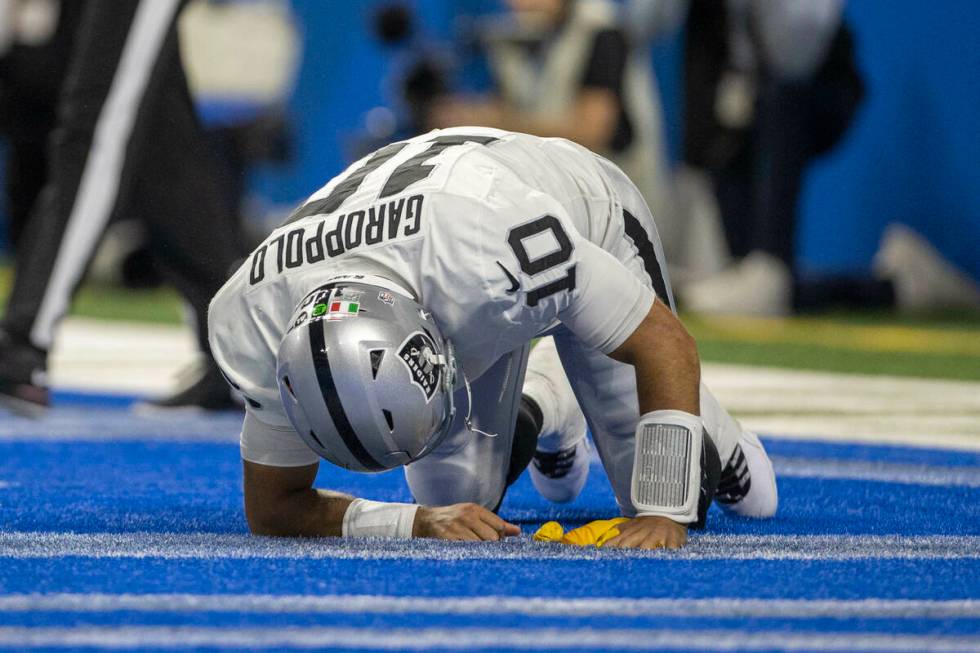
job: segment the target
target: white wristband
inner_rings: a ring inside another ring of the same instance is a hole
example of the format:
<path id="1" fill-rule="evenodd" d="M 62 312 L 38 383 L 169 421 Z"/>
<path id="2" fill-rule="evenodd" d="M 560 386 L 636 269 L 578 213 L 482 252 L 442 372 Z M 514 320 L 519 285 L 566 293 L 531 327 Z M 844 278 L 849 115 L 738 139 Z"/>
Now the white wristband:
<path id="1" fill-rule="evenodd" d="M 377 502 L 362 499 L 356 499 L 347 507 L 342 524 L 342 536 L 347 537 L 362 537 L 411 538 L 418 504 Z"/>
<path id="2" fill-rule="evenodd" d="M 664 516 L 681 523 L 691 523 L 697 520 L 700 492 L 703 425 L 700 417 L 678 410 L 657 410 L 642 416 L 636 428 L 634 462 L 631 489 L 631 499 L 638 516 L 647 515 Z"/>

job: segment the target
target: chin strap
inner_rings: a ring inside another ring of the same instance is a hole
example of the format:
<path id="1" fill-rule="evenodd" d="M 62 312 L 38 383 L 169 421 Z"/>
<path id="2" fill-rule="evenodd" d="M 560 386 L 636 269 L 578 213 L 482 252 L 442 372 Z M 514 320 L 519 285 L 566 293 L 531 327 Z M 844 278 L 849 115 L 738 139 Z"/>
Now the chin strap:
<path id="1" fill-rule="evenodd" d="M 448 354 L 438 354 L 430 349 L 426 349 L 422 354 L 428 362 L 434 365 L 441 365 L 446 372 L 446 390 L 451 400 L 455 385 L 457 371 L 463 378 L 463 386 L 466 390 L 466 416 L 462 420 L 468 430 L 490 438 L 495 438 L 498 434 L 482 431 L 473 425 L 473 392 L 470 388 L 470 381 L 456 359 L 456 349 L 450 341 L 446 339 L 446 350 Z M 455 415 L 456 409 L 454 405 L 450 410 Z"/>
<path id="2" fill-rule="evenodd" d="M 492 433 L 481 430 L 473 426 L 471 417 L 473 404 L 470 384 L 464 371 L 460 370 L 463 380 L 466 392 L 468 405 L 466 417 L 464 419 L 464 423 L 469 431 L 488 437 L 493 438 L 497 437 L 498 433 Z"/>
<path id="3" fill-rule="evenodd" d="M 451 353 L 448 357 L 444 354 L 438 354 L 430 350 L 423 353 L 428 362 L 433 364 L 442 366 L 447 372 L 447 374 L 452 374 L 454 379 L 456 370 L 462 377 L 467 399 L 467 411 L 464 421 L 466 428 L 472 432 L 488 437 L 495 438 L 498 434 L 484 431 L 477 428 L 473 425 L 472 418 L 472 410 L 473 406 L 471 386 L 464 371 L 458 365 L 452 352 L 454 351 L 451 344 L 447 341 L 448 349 Z M 450 383 L 448 392 L 453 393 L 452 386 L 455 383 Z"/>

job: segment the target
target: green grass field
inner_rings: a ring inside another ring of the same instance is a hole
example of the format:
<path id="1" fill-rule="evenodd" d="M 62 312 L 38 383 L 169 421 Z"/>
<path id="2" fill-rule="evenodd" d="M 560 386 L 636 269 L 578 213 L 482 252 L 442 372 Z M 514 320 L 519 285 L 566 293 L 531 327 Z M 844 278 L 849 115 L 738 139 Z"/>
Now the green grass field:
<path id="1" fill-rule="evenodd" d="M 980 380 L 980 315 L 950 314 L 926 317 L 900 317 L 885 313 L 868 311 L 853 313 L 836 312 L 783 319 L 731 318 L 706 318 L 686 314 L 683 320 L 698 341 L 703 361 L 847 372 L 971 380 Z M 72 315 L 103 319 L 178 324 L 181 320 L 181 300 L 174 291 L 167 289 L 139 291 L 89 284 L 80 289 L 71 311 Z M 9 268 L 0 269 L 0 297 L 6 298 L 10 281 Z"/>

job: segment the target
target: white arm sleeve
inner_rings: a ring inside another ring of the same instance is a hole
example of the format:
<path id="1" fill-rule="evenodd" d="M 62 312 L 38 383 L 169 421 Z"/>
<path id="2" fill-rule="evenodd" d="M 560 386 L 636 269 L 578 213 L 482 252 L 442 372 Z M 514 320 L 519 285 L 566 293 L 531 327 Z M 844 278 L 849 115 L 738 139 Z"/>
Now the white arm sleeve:
<path id="1" fill-rule="evenodd" d="M 244 460 L 259 464 L 278 467 L 297 467 L 311 465 L 319 461 L 319 457 L 308 447 L 291 427 L 269 425 L 259 420 L 251 410 L 246 410 L 241 436 L 241 455 Z"/>
<path id="2" fill-rule="evenodd" d="M 264 465 L 286 467 L 306 466 L 318 462 L 318 456 L 306 446 L 291 426 L 282 408 L 275 376 L 275 348 L 282 336 L 278 317 L 286 310 L 276 296 L 246 295 L 243 278 L 240 270 L 213 299 L 209 313 L 209 340 L 212 354 L 228 381 L 245 396 L 247 407 L 241 435 L 241 454 L 244 460 Z"/>

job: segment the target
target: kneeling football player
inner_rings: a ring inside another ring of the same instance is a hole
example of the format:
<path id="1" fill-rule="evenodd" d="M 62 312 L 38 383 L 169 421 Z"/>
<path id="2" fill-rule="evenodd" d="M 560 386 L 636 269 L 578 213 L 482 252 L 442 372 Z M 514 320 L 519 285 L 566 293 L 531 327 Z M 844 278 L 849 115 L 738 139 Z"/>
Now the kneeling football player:
<path id="1" fill-rule="evenodd" d="M 317 192 L 261 244 L 212 301 L 209 319 L 211 349 L 231 384 L 244 395 L 247 407 L 241 438 L 246 516 L 254 533 L 291 536 L 365 536 L 495 540 L 520 532 L 495 514 L 506 490 L 533 457 L 532 478 L 542 495 L 559 502 L 573 499 L 581 489 L 590 462 L 585 434 L 587 423 L 625 521 L 604 545 L 641 548 L 682 547 L 689 527 L 703 527 L 711 500 L 735 514 L 764 518 L 776 512 L 777 496 L 772 466 L 757 437 L 741 429 L 701 383 L 696 345 L 676 316 L 656 226 L 637 189 L 616 166 L 574 143 L 484 128 L 454 128 L 387 145 L 358 162 Z M 313 487 L 320 458 L 350 470 L 374 472 L 402 466 L 416 504 L 379 503 Z M 550 335 L 533 352 L 531 340 Z"/>

